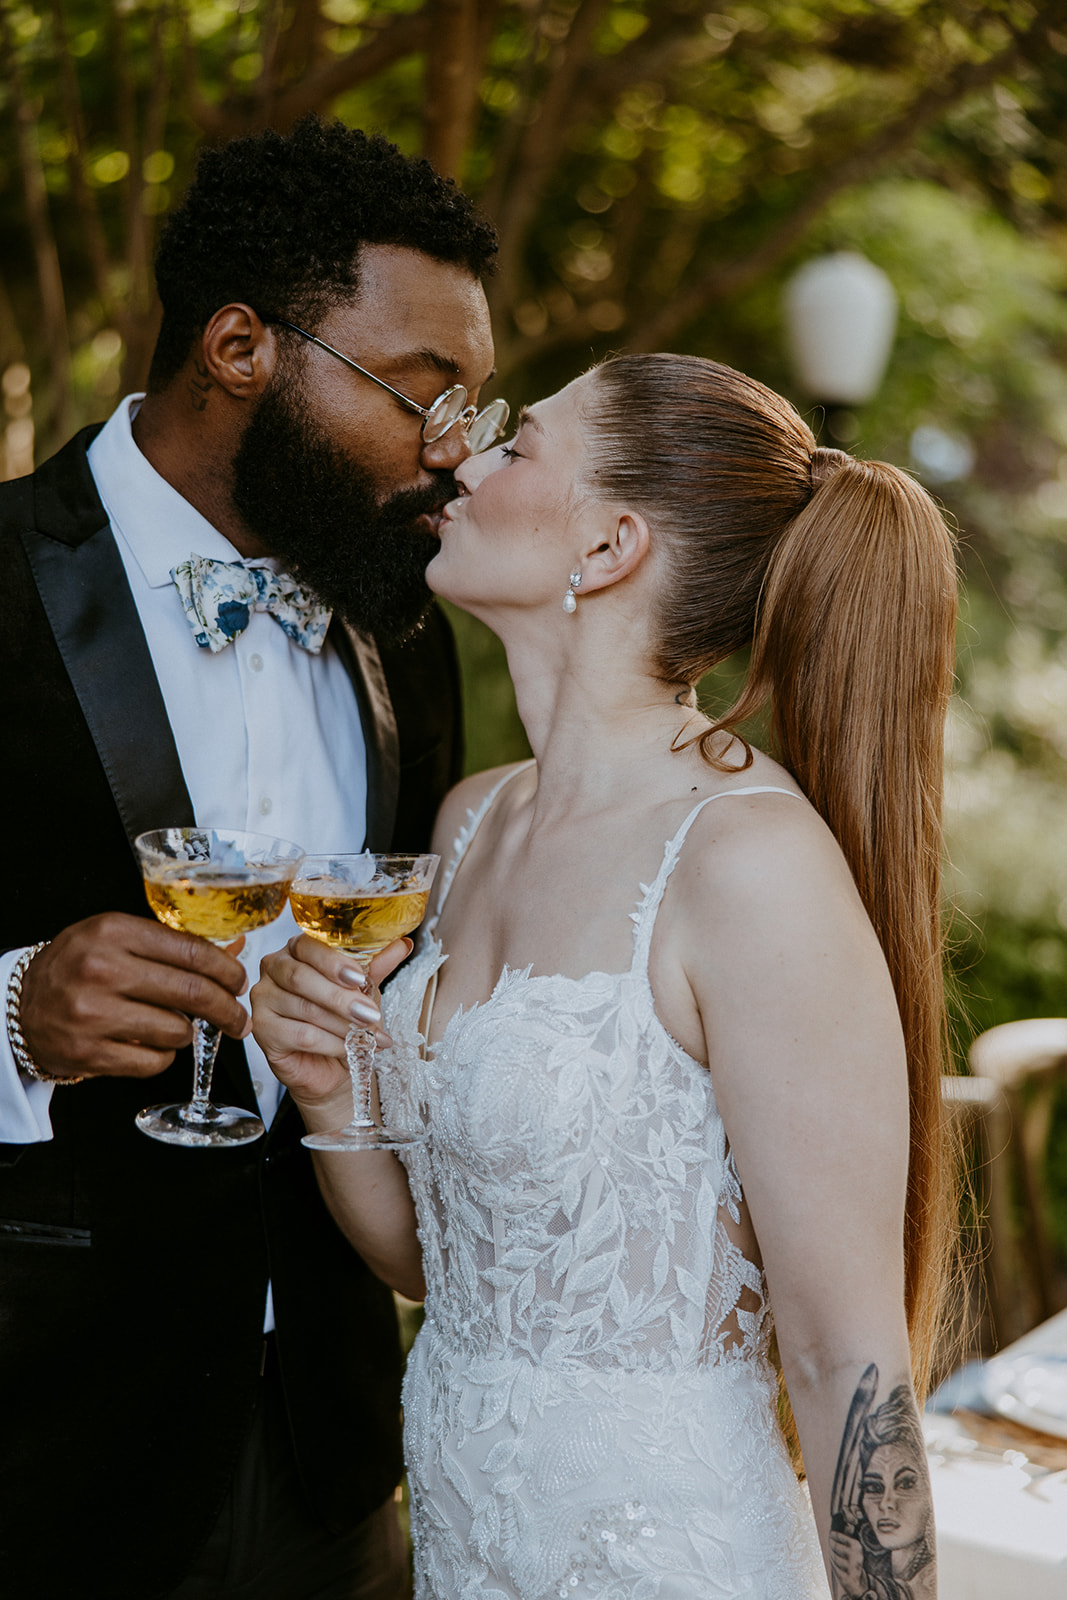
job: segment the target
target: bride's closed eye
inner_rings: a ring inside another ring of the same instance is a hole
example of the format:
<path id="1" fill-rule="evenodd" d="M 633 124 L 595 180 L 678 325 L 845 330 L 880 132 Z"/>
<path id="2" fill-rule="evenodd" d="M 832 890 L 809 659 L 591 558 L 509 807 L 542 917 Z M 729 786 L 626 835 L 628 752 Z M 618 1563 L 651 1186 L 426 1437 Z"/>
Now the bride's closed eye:
<path id="1" fill-rule="evenodd" d="M 500 448 L 502 456 L 508 461 L 523 458 L 518 451 L 511 446 L 503 444 Z"/>

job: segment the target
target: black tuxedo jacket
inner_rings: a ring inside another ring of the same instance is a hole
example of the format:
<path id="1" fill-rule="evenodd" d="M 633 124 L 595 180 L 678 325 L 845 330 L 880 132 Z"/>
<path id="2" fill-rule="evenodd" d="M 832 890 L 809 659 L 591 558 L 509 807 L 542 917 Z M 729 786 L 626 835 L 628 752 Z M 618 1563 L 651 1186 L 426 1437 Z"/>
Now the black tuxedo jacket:
<path id="1" fill-rule="evenodd" d="M 234 1151 L 171 1148 L 140 1135 L 132 1119 L 142 1104 L 188 1098 L 191 1057 L 185 1050 L 159 1079 L 91 1081 L 53 1093 L 51 1143 L 0 1147 L 0 1584 L 6 1593 L 42 1600 L 146 1600 L 174 1588 L 218 1515 L 257 1390 L 266 1281 L 273 1281 L 277 1349 L 301 1474 L 312 1502 L 339 1533 L 389 1497 L 401 1470 L 398 1428 L 400 1362 L 392 1297 L 344 1240 L 320 1200 L 297 1111 L 285 1097 L 266 1139 Z M 104 909 L 149 914 L 131 845 L 140 830 L 195 822 L 168 721 L 119 555 L 87 464 L 88 429 L 30 477 L 0 487 L 0 736 L 5 853 L 0 903 L 0 950 L 31 944 Z M 456 661 L 448 626 L 437 612 L 415 641 L 387 652 L 350 629 L 342 641 L 361 716 L 368 758 L 368 848 L 424 848 L 438 801 L 459 772 L 460 725 Z M 224 1038 L 215 1075 L 220 1101 L 256 1107 L 242 1046 Z"/>

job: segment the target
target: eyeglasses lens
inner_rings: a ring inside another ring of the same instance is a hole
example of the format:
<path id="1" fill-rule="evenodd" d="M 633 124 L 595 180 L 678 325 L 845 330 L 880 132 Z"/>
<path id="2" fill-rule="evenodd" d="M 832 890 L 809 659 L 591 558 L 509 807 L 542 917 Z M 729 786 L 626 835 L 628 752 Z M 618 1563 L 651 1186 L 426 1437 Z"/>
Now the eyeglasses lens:
<path id="1" fill-rule="evenodd" d="M 426 415 L 422 430 L 424 441 L 431 444 L 441 438 L 460 418 L 466 405 L 467 393 L 464 387 L 457 385 L 442 393 L 431 405 Z"/>
<path id="2" fill-rule="evenodd" d="M 473 420 L 468 431 L 468 442 L 472 454 L 477 454 L 487 449 L 501 437 L 506 427 L 509 415 L 509 406 L 505 400 L 498 398 L 490 402 Z"/>

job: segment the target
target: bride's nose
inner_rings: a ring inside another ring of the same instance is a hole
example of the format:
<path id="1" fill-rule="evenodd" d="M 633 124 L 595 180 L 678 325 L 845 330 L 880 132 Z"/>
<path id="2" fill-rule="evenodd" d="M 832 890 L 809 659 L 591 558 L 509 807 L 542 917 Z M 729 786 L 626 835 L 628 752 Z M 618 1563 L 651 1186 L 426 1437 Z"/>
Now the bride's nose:
<path id="1" fill-rule="evenodd" d="M 461 497 L 472 493 L 484 479 L 503 465 L 504 461 L 501 445 L 496 445 L 491 448 L 469 457 L 455 469 L 454 476 Z"/>

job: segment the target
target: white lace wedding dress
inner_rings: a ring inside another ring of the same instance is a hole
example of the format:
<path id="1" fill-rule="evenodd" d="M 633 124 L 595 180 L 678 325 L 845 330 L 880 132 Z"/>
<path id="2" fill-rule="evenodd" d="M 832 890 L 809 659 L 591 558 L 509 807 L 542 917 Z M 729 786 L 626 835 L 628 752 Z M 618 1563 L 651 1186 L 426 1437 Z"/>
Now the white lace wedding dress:
<path id="1" fill-rule="evenodd" d="M 439 1044 L 425 1053 L 417 1030 L 427 989 L 443 959 L 432 918 L 416 955 L 385 991 L 385 1019 L 396 1046 L 379 1057 L 383 1112 L 398 1127 L 428 1126 L 429 1141 L 404 1156 L 417 1209 L 428 1290 L 425 1321 L 409 1360 L 403 1398 L 418 1600 L 714 1600 L 825 1600 L 828 1591 L 807 1496 L 796 1481 L 777 1422 L 775 1378 L 766 1356 L 769 1327 L 763 1275 L 733 1242 L 742 1196 L 707 1070 L 690 1058 L 657 1021 L 648 978 L 649 947 L 657 908 L 698 805 L 666 849 L 661 871 L 638 905 L 630 971 L 574 979 L 505 969 L 489 1001 L 453 1015 Z M 464 853 L 497 790 L 462 830 L 442 883 L 438 911 Z"/>

